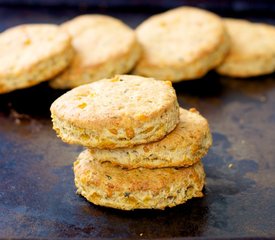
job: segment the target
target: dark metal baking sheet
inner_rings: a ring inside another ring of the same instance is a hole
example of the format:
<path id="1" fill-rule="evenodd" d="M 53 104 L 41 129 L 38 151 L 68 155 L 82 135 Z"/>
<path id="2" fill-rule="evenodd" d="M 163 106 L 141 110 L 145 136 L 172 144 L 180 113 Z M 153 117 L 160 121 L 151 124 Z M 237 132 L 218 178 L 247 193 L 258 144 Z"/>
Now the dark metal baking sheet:
<path id="1" fill-rule="evenodd" d="M 73 180 L 72 163 L 83 148 L 67 145 L 57 138 L 51 127 L 49 108 L 51 102 L 64 92 L 51 89 L 44 83 L 32 88 L 18 91 L 0 96 L 0 238 L 65 238 L 69 237 L 84 238 L 160 238 L 183 237 L 227 238 L 262 237 L 275 237 L 275 125 L 275 75 L 243 80 L 226 78 L 210 73 L 203 79 L 175 84 L 181 107 L 195 107 L 208 119 L 213 133 L 214 143 L 209 153 L 203 160 L 207 176 L 207 182 L 204 192 L 206 197 L 192 200 L 183 205 L 163 211 L 142 210 L 127 212 L 94 206 L 76 194 Z M 0 9 L 1 29 L 21 22 L 42 21 L 58 22 L 84 12 L 72 9 L 60 12 L 44 10 L 36 11 L 28 9 L 24 11 L 4 8 Z M 134 26 L 148 15 L 140 13 L 116 13 L 112 14 L 119 17 Z"/>

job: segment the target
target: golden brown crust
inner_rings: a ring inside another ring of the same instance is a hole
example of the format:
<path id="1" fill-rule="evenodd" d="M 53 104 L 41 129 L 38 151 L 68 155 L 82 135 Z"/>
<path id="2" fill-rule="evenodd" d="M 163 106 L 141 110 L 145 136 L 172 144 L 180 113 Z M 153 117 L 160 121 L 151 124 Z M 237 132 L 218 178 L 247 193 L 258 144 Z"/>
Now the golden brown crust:
<path id="1" fill-rule="evenodd" d="M 202 191 L 205 175 L 201 161 L 192 166 L 187 168 L 172 168 L 150 169 L 142 168 L 127 170 L 114 166 L 108 162 L 100 163 L 92 159 L 92 155 L 87 151 L 82 152 L 74 164 L 75 182 L 79 194 L 83 195 L 89 201 L 97 205 L 127 210 L 152 208 L 157 209 L 163 209 L 166 207 L 172 207 L 185 202 L 192 197 L 199 197 L 203 196 Z"/>
<path id="2" fill-rule="evenodd" d="M 220 66 L 218 66 L 217 71 L 219 74 L 235 77 L 251 77 L 271 73 L 275 71 L 275 27 L 265 24 L 254 23 L 247 21 L 243 20 L 231 19 L 225 19 L 224 21 L 230 35 L 231 41 L 231 45 L 229 53 Z"/>
<path id="3" fill-rule="evenodd" d="M 58 26 L 50 24 L 28 24 L 24 25 L 20 25 L 7 30 L 0 34 L 0 53 L 1 57 L 0 64 L 0 93 L 6 93 L 17 89 L 29 87 L 51 78 L 68 66 L 72 59 L 74 54 L 70 37 L 66 32 L 61 30 Z"/>
<path id="4" fill-rule="evenodd" d="M 119 165 L 128 169 L 141 167 L 148 168 L 152 168 L 190 166 L 197 162 L 206 154 L 212 143 L 212 139 L 209 127 L 206 119 L 204 118 L 194 109 L 188 111 L 180 108 L 180 121 L 176 128 L 169 134 L 158 142 L 153 142 L 151 143 L 138 145 L 131 148 L 107 149 L 91 149 L 89 150 L 93 157 L 96 161 L 104 162 L 108 161 L 115 165 Z"/>
<path id="5" fill-rule="evenodd" d="M 171 83 L 132 75 L 119 75 L 110 79 L 106 79 L 96 82 L 78 87 L 66 93 L 55 101 L 51 106 L 51 110 L 54 128 L 62 139 L 66 142 L 79 144 L 90 147 L 105 148 L 130 147 L 134 145 L 159 140 L 174 129 L 179 121 L 179 109 L 176 95 Z M 157 92 L 157 94 L 152 93 Z"/>
<path id="6" fill-rule="evenodd" d="M 71 88 L 99 80 L 105 78 L 111 77 L 117 74 L 121 74 L 129 72 L 133 67 L 140 55 L 140 47 L 136 37 L 135 32 L 121 21 L 112 17 L 94 14 L 96 15 L 83 15 L 75 18 L 61 25 L 62 29 L 67 30 L 73 38 L 73 45 L 76 51 L 76 55 L 71 65 L 60 75 L 50 83 L 53 88 Z"/>
<path id="7" fill-rule="evenodd" d="M 180 7 L 152 17 L 146 20 L 136 29 L 137 35 L 143 49 L 142 55 L 135 68 L 133 73 L 141 75 L 175 82 L 183 80 L 194 79 L 201 77 L 211 69 L 220 64 L 229 49 L 229 39 L 224 25 L 221 19 L 216 15 L 207 11 L 195 8 L 187 7 Z"/>

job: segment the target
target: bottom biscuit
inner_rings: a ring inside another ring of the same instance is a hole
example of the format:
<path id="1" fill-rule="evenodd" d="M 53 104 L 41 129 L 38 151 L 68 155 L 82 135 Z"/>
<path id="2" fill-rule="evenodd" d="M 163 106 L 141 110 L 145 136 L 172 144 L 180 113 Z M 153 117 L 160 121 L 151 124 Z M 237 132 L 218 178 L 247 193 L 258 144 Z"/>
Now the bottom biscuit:
<path id="1" fill-rule="evenodd" d="M 78 160 L 74 163 L 75 183 L 77 188 L 77 192 L 85 197 L 89 201 L 97 205 L 125 210 L 142 209 L 163 209 L 166 207 L 172 207 L 181 204 L 194 197 L 203 197 L 202 191 L 204 184 L 205 175 L 202 163 L 198 162 L 192 166 L 185 168 L 164 168 L 152 169 L 140 168 L 128 170 L 115 166 L 108 162 L 101 163 L 94 160 L 90 152 L 86 150 L 79 155 Z"/>

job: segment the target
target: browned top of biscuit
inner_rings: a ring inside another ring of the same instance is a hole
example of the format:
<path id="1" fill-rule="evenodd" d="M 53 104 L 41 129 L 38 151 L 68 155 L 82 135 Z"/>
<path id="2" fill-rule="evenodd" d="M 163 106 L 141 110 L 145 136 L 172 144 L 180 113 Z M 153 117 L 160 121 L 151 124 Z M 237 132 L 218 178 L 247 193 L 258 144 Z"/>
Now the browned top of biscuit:
<path id="1" fill-rule="evenodd" d="M 51 107 L 52 115 L 62 121 L 63 120 L 71 124 L 82 128 L 95 129 L 111 128 L 115 126 L 116 128 L 141 127 L 147 122 L 155 121 L 155 117 L 159 116 L 164 112 L 173 107 L 177 102 L 176 94 L 170 82 L 159 81 L 154 79 L 141 77 L 132 75 L 118 75 L 110 79 L 105 79 L 89 84 L 80 86 L 66 93 L 55 101 Z"/>

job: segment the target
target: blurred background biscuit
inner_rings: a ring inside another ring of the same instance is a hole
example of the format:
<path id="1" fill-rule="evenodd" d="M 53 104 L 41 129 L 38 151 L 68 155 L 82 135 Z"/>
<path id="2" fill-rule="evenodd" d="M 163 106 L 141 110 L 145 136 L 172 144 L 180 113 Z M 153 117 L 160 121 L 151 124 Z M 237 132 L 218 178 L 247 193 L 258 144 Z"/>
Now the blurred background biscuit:
<path id="1" fill-rule="evenodd" d="M 71 39 L 67 32 L 60 29 L 57 25 L 49 24 L 27 24 L 11 28 L 5 31 L 0 34 L 0 93 L 6 93 L 17 89 L 26 88 L 37 84 L 43 81 L 48 80 L 53 77 L 68 66 L 73 57 L 74 53 L 71 43 Z"/>
<path id="2" fill-rule="evenodd" d="M 176 82 L 183 80 L 195 79 L 201 77 L 206 74 L 209 70 L 214 68 L 219 65 L 227 53 L 229 48 L 229 39 L 222 19 L 218 16 L 210 12 L 200 9 L 189 7 L 180 7 L 151 17 L 146 20 L 136 29 L 137 35 L 142 47 L 142 55 L 134 70 L 134 74 L 165 80 Z"/>
<path id="3" fill-rule="evenodd" d="M 62 29 L 67 30 L 73 39 L 72 43 L 76 51 L 76 55 L 71 65 L 60 75 L 49 84 L 54 88 L 59 88 L 63 89 L 70 88 L 96 81 L 105 78 L 111 77 L 117 74 L 121 74 L 129 72 L 133 67 L 140 56 L 140 47 L 137 41 L 135 33 L 133 30 L 121 21 L 110 16 L 98 15 L 81 15 L 61 25 Z"/>
<path id="4" fill-rule="evenodd" d="M 218 66 L 217 71 L 220 74 L 229 76 L 234 77 L 250 77 L 262 75 L 271 73 L 275 71 L 275 27 L 267 24 L 253 23 L 245 20 L 229 19 L 225 19 L 224 21 L 230 35 L 231 41 L 230 49 L 229 53 L 220 66 Z"/>

